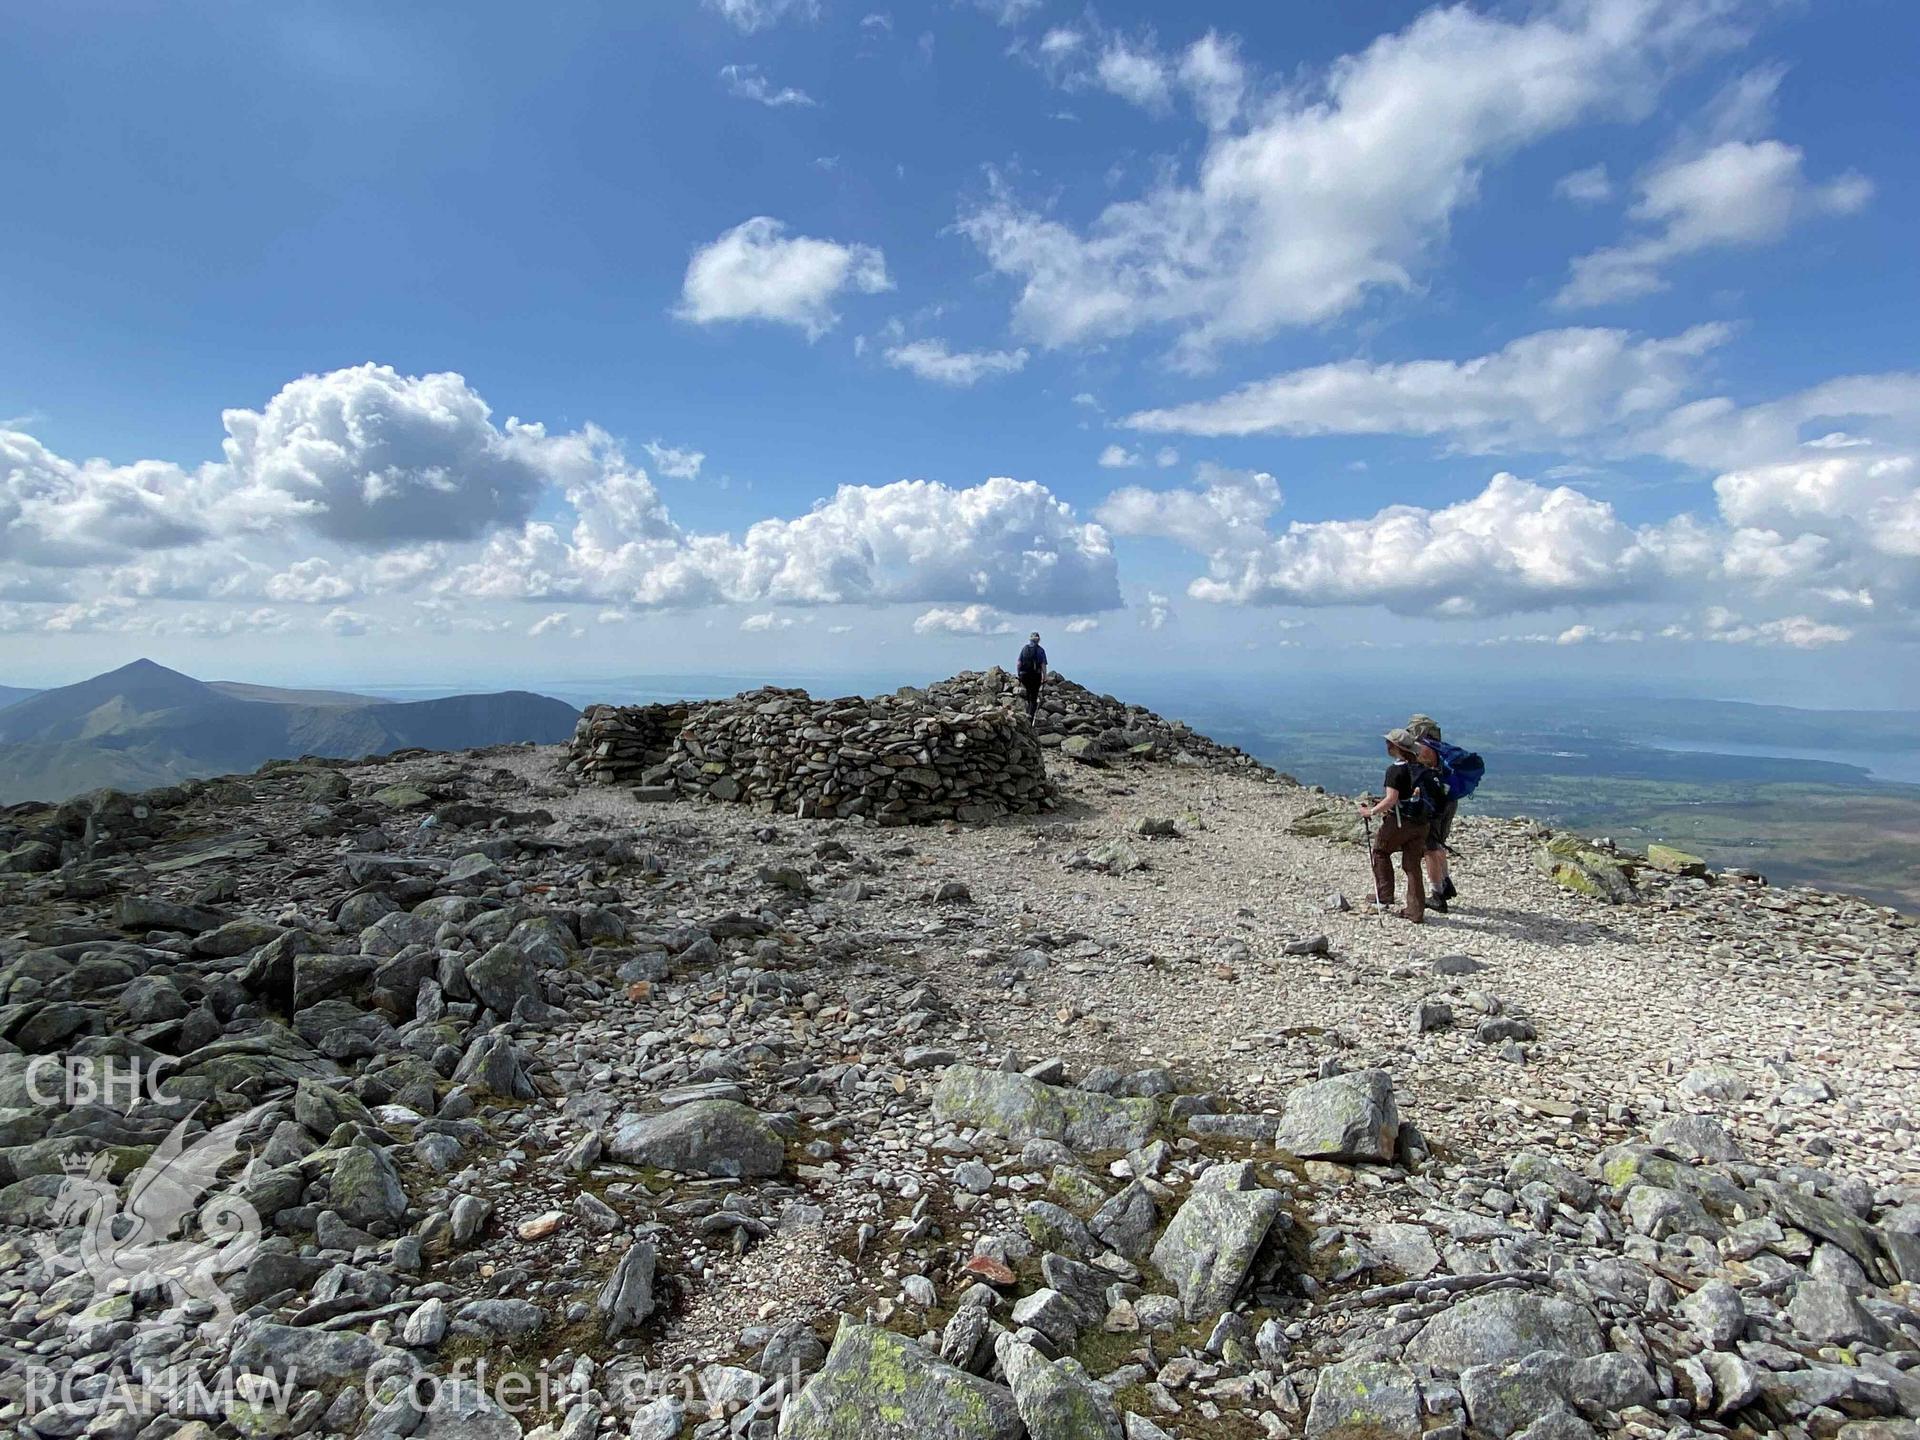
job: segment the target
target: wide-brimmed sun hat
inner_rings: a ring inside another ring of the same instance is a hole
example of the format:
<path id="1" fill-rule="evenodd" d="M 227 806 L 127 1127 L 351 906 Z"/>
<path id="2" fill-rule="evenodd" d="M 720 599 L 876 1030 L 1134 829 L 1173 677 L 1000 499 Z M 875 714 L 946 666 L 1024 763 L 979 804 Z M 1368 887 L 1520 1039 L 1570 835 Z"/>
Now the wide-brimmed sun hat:
<path id="1" fill-rule="evenodd" d="M 1406 729 L 1397 727 L 1384 734 L 1383 738 L 1390 745 L 1410 753 L 1417 749 L 1420 741 Z"/>
<path id="2" fill-rule="evenodd" d="M 1431 739 L 1436 740 L 1442 738 L 1442 731 L 1432 717 L 1422 713 L 1416 713 L 1409 718 L 1404 728 L 1418 739 Z"/>

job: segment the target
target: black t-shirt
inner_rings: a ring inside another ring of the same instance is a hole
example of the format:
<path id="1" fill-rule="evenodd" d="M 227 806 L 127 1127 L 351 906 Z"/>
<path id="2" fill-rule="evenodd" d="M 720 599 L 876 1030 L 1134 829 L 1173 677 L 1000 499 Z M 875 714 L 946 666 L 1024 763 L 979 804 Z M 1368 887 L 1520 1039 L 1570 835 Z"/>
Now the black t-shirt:
<path id="1" fill-rule="evenodd" d="M 1387 768 L 1383 782 L 1383 790 L 1390 789 L 1396 793 L 1400 802 L 1404 803 L 1412 797 L 1414 788 L 1412 768 L 1407 762 L 1394 762 Z"/>

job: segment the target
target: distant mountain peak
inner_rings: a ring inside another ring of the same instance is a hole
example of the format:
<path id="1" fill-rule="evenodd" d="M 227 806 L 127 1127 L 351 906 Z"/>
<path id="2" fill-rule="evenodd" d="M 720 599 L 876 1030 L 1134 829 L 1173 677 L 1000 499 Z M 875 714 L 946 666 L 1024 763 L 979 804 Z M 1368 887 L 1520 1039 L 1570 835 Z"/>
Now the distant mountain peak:
<path id="1" fill-rule="evenodd" d="M 192 679 L 183 673 L 164 666 L 145 657 L 141 657 L 118 668 L 95 678 L 100 679 L 116 677 L 128 677 L 160 675 L 184 679 Z"/>

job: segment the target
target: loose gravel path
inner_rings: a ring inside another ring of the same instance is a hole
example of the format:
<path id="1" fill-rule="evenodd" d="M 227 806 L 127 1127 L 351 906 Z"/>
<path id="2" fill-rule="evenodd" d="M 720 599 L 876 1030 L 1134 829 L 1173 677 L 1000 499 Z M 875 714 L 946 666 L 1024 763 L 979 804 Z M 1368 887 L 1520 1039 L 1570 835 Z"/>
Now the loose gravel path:
<path id="1" fill-rule="evenodd" d="M 886 863 L 872 899 L 848 903 L 866 927 L 914 939 L 921 962 L 973 995 L 986 1033 L 1025 1056 L 1059 1053 L 1077 1065 L 1166 1063 L 1189 1071 L 1244 1108 L 1272 1108 L 1326 1057 L 1392 1070 L 1406 1112 L 1440 1148 L 1468 1157 L 1535 1142 L 1597 1148 L 1675 1109 L 1715 1112 L 1757 1158 L 1839 1162 L 1875 1183 L 1920 1181 L 1920 987 L 1913 923 L 1868 903 L 1805 892 L 1647 877 L 1644 904 L 1612 907 L 1562 889 L 1531 863 L 1539 844 L 1528 824 L 1463 815 L 1456 832 L 1459 903 L 1421 928 L 1372 908 L 1365 857 L 1354 847 L 1288 833 L 1292 819 L 1329 801 L 1316 791 L 1194 768 L 1144 764 L 1097 771 L 1054 759 L 1063 802 L 1058 813 L 983 826 L 885 830 L 758 816 L 725 807 L 633 803 L 618 789 L 578 792 L 559 807 L 647 824 L 692 815 L 748 863 L 777 850 L 752 833 L 772 823 L 790 843 L 831 831 Z M 1121 876 L 1065 868 L 1077 850 L 1124 838 L 1148 866 Z M 1517 1050 L 1478 1041 L 1474 1027 L 1488 1009 L 1531 1022 L 1539 1038 Z M 916 906 L 916 878 L 966 881 L 972 903 L 930 911 Z M 1430 995 L 1449 1001 L 1458 1023 L 1437 1033 L 1415 1034 L 1413 1012 Z M 1727 1077 L 1707 1096 L 1683 1093 L 1680 1081 L 1703 1066 L 1729 1066 L 1748 1094 Z M 1456 980 L 1434 976 L 1431 961 L 1462 954 L 1485 968 Z M 1009 985 L 1008 959 L 1033 950 L 1048 941 L 1045 964 Z M 1146 840 L 1130 832 L 1143 817 L 1174 819 L 1178 837 Z M 1322 934 L 1328 954 L 1288 955 L 1287 945 Z M 526 760 L 532 773 L 557 752 L 539 752 Z"/>

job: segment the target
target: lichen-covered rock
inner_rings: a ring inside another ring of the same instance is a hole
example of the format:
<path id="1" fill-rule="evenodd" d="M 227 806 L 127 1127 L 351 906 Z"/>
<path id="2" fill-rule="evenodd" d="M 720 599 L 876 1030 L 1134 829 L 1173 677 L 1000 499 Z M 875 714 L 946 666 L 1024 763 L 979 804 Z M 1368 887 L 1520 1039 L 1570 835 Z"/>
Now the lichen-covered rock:
<path id="1" fill-rule="evenodd" d="M 1566 889 L 1613 904 L 1631 903 L 1639 897 L 1630 872 L 1617 858 L 1585 847 L 1575 837 L 1557 836 L 1537 852 L 1536 862 L 1540 870 Z"/>
<path id="2" fill-rule="evenodd" d="M 1289 823 L 1288 832 L 1294 835 L 1315 838 L 1323 838 L 1360 846 L 1366 845 L 1365 823 L 1350 806 L 1308 810 Z"/>
<path id="3" fill-rule="evenodd" d="M 1029 1238 L 1037 1248 L 1079 1256 L 1090 1254 L 1094 1248 L 1092 1238 L 1085 1224 L 1068 1210 L 1050 1201 L 1034 1200 L 1025 1205 L 1022 1214 L 1022 1224 Z"/>
<path id="4" fill-rule="evenodd" d="M 1420 1396 L 1413 1376 L 1405 1366 L 1384 1362 L 1353 1361 L 1326 1365 L 1319 1370 L 1305 1430 L 1309 1440 L 1417 1440 L 1423 1433 Z"/>
<path id="5" fill-rule="evenodd" d="M 1371 1069 L 1312 1082 L 1293 1091 L 1288 1097 L 1275 1140 L 1277 1147 L 1303 1158 L 1376 1161 L 1392 1160 L 1400 1125 L 1391 1079 L 1383 1070 Z"/>
<path id="6" fill-rule="evenodd" d="M 1019 1440 L 1025 1428 L 1012 1394 L 1006 1389 L 940 1361 L 903 1336 L 872 1326 L 843 1322 L 820 1372 L 788 1406 L 779 1431 L 784 1440 Z"/>
<path id="7" fill-rule="evenodd" d="M 647 1116 L 627 1115 L 620 1119 L 608 1143 L 608 1154 L 621 1161 L 691 1174 L 759 1179 L 780 1174 L 785 1164 L 785 1142 L 760 1113 L 734 1100 L 698 1099 L 662 1113 Z"/>
<path id="8" fill-rule="evenodd" d="M 1561 1161 L 1539 1151 L 1529 1150 L 1515 1155 L 1509 1163 L 1506 1174 L 1506 1188 L 1515 1194 L 1529 1184 L 1540 1183 L 1550 1186 L 1561 1200 L 1579 1209 L 1585 1209 L 1593 1203 L 1594 1187 L 1589 1181 Z"/>
<path id="9" fill-rule="evenodd" d="M 541 998 L 538 979 L 533 964 L 516 944 L 502 943 L 493 946 L 466 965 L 466 980 L 478 1000 L 501 1017 L 511 1015 L 517 1002 L 523 998 L 539 1002 Z"/>
<path id="10" fill-rule="evenodd" d="M 396 1223 L 405 1217 L 407 1196 L 397 1171 L 384 1152 L 369 1145 L 355 1145 L 345 1151 L 332 1169 L 329 1193 L 332 1205 L 350 1223 L 361 1226 Z"/>
<path id="11" fill-rule="evenodd" d="M 1761 1181 L 1757 1188 L 1766 1198 L 1775 1216 L 1782 1222 L 1839 1246 L 1865 1268 L 1877 1264 L 1876 1245 L 1873 1229 L 1833 1200 L 1809 1194 L 1795 1187 L 1775 1181 Z"/>
<path id="12" fill-rule="evenodd" d="M 512 1098 L 531 1099 L 538 1093 L 526 1071 L 524 1054 L 503 1031 L 493 1031 L 476 1037 L 462 1056 L 452 1077 L 456 1084 L 472 1084 L 492 1093 Z"/>
<path id="13" fill-rule="evenodd" d="M 1121 1425 L 1113 1410 L 1091 1389 L 1066 1368 L 1050 1362 L 1036 1348 L 1011 1333 L 1002 1333 L 994 1348 L 1030 1440 L 1124 1440 Z"/>
<path id="14" fill-rule="evenodd" d="M 1884 1342 L 1886 1333 L 1883 1327 L 1866 1313 L 1844 1286 L 1830 1281 L 1807 1280 L 1797 1286 L 1787 1307 L 1787 1317 L 1797 1332 L 1815 1344 L 1844 1346 L 1863 1341 L 1877 1343 Z"/>
<path id="15" fill-rule="evenodd" d="M 396 783 L 375 791 L 371 797 L 374 802 L 392 809 L 416 809 L 431 805 L 432 797 L 419 787 L 404 783 Z"/>
<path id="16" fill-rule="evenodd" d="M 1569 1410 L 1563 1378 L 1568 1367 L 1566 1357 L 1552 1352 L 1535 1352 L 1513 1361 L 1469 1367 L 1460 1374 L 1460 1391 L 1474 1428 L 1495 1440 L 1503 1440 L 1548 1415 Z"/>
<path id="17" fill-rule="evenodd" d="M 944 1072 L 933 1093 L 934 1118 L 944 1123 L 982 1128 L 1016 1142 L 1038 1139 L 1057 1140 L 1076 1150 L 1134 1149 L 1148 1142 L 1154 1127 L 1153 1103 L 1143 1099 L 1121 1099 L 1080 1090 L 1047 1085 L 1017 1073 L 954 1064 Z"/>
<path id="18" fill-rule="evenodd" d="M 1591 1312 L 1569 1301 L 1516 1291 L 1501 1291 L 1464 1298 L 1428 1322 L 1406 1347 L 1408 1357 L 1444 1373 L 1457 1374 L 1473 1366 L 1510 1362 L 1538 1350 L 1557 1351 L 1576 1358 L 1600 1355 L 1608 1348 Z"/>
<path id="19" fill-rule="evenodd" d="M 1151 1252 L 1152 1264 L 1177 1288 L 1184 1317 L 1192 1322 L 1229 1308 L 1264 1241 L 1284 1207 L 1281 1192 L 1257 1186 L 1248 1164 L 1217 1164 L 1204 1173 Z"/>
<path id="20" fill-rule="evenodd" d="M 1150 1191 L 1136 1179 L 1105 1202 L 1088 1221 L 1088 1230 L 1128 1260 L 1141 1259 L 1150 1248 L 1158 1218 L 1157 1210 Z"/>
<path id="21" fill-rule="evenodd" d="M 1647 846 L 1646 856 L 1648 864 L 1654 868 L 1667 873 L 1693 877 L 1705 876 L 1708 869 L 1707 863 L 1700 857 L 1668 845 L 1652 843 Z"/>

